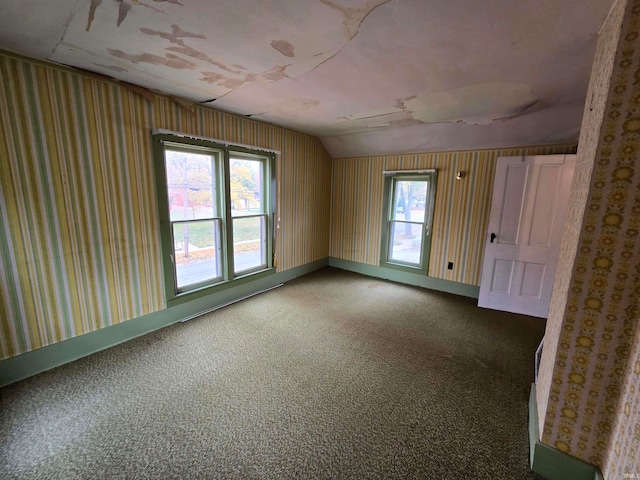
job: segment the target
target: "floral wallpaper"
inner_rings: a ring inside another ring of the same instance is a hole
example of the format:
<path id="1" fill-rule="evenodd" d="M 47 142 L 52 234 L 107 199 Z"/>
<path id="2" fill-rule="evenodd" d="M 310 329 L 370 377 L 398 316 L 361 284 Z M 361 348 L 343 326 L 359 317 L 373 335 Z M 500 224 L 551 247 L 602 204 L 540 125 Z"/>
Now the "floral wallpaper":
<path id="1" fill-rule="evenodd" d="M 574 241 L 575 260 L 569 272 L 566 268 L 558 273 L 545 342 L 545 352 L 538 381 L 540 388 L 538 400 L 542 424 L 542 442 L 604 468 L 605 478 L 622 478 L 618 473 L 621 469 L 640 474 L 640 464 L 636 454 L 640 431 L 637 396 L 640 370 L 630 354 L 637 351 L 640 310 L 637 299 L 640 295 L 640 169 L 636 164 L 640 149 L 640 0 L 620 0 L 614 7 L 600 35 L 578 152 L 578 176 L 572 188 L 572 207 L 562 250 L 570 255 Z M 578 227 L 579 238 L 571 234 Z"/>
<path id="2" fill-rule="evenodd" d="M 612 438 L 603 467 L 603 472 L 606 479 L 629 478 L 640 477 L 640 329 L 636 329 L 635 343 L 625 377 L 626 382 L 622 390 L 621 398 L 617 410 L 617 417 L 614 427 Z"/>

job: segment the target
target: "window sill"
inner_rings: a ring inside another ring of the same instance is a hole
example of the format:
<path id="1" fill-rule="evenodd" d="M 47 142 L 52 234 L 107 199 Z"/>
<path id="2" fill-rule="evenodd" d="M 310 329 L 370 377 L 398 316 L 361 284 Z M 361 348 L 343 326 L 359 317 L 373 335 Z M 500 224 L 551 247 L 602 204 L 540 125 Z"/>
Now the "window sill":
<path id="1" fill-rule="evenodd" d="M 381 261 L 379 266 L 383 267 L 397 270 L 401 271 L 410 272 L 418 274 L 428 275 L 428 273 L 423 267 L 415 265 L 404 264 L 400 263 L 395 263 L 387 261 Z"/>
<path id="2" fill-rule="evenodd" d="M 220 282 L 215 284 L 202 286 L 188 291 L 179 293 L 171 298 L 167 298 L 166 303 L 167 308 L 215 293 L 231 289 L 244 284 L 276 274 L 276 267 L 271 267 L 262 270 L 249 272 L 241 275 L 231 280 Z"/>

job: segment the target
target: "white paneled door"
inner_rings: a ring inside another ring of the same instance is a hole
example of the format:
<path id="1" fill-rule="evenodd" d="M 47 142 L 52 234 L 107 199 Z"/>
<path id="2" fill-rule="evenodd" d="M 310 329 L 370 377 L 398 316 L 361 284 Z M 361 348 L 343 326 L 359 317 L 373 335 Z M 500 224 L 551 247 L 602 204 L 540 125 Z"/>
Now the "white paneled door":
<path id="1" fill-rule="evenodd" d="M 575 163 L 575 155 L 546 155 L 546 156 L 500 157 L 497 161 L 488 231 L 486 240 L 478 306 L 546 318 L 548 314 L 571 185 Z"/>

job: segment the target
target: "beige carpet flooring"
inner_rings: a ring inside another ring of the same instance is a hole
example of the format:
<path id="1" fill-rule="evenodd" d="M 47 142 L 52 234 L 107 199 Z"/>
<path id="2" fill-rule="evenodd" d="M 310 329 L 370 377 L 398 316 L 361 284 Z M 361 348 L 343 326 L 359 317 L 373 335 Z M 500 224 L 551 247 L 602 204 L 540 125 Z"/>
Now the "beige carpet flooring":
<path id="1" fill-rule="evenodd" d="M 268 292 L 182 324 L 175 325 L 1 389 L 0 413 L 0 479 L 303 479 L 537 479 L 528 469 L 527 399 L 533 376 L 534 352 L 544 333 L 544 320 L 477 308 L 472 299 L 391 283 L 327 267 Z"/>

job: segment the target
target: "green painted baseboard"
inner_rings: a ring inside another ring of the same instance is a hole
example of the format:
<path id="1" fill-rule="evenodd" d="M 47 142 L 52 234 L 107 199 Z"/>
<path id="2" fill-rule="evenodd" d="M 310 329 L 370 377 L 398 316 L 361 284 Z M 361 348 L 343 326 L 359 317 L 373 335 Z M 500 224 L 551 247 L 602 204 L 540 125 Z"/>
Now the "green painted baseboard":
<path id="1" fill-rule="evenodd" d="M 532 384 L 529 402 L 529 428 L 530 450 L 530 460 L 531 470 L 550 480 L 602 480 L 603 476 L 598 467 L 573 456 L 560 451 L 550 446 L 540 442 L 538 415 L 536 396 L 536 385 Z"/>
<path id="2" fill-rule="evenodd" d="M 446 292 L 477 299 L 479 294 L 479 286 L 470 285 L 426 276 L 422 274 L 406 272 L 394 269 L 330 257 L 329 262 L 330 266 L 354 272 L 373 277 L 390 280 L 397 282 Z"/>
<path id="3" fill-rule="evenodd" d="M 323 259 L 318 261 L 243 283 L 235 287 L 204 296 L 152 313 L 41 348 L 4 360 L 0 362 L 0 387 L 4 386 L 89 355 L 177 322 L 197 316 L 229 303 L 286 282 L 329 265 L 328 259 Z"/>

